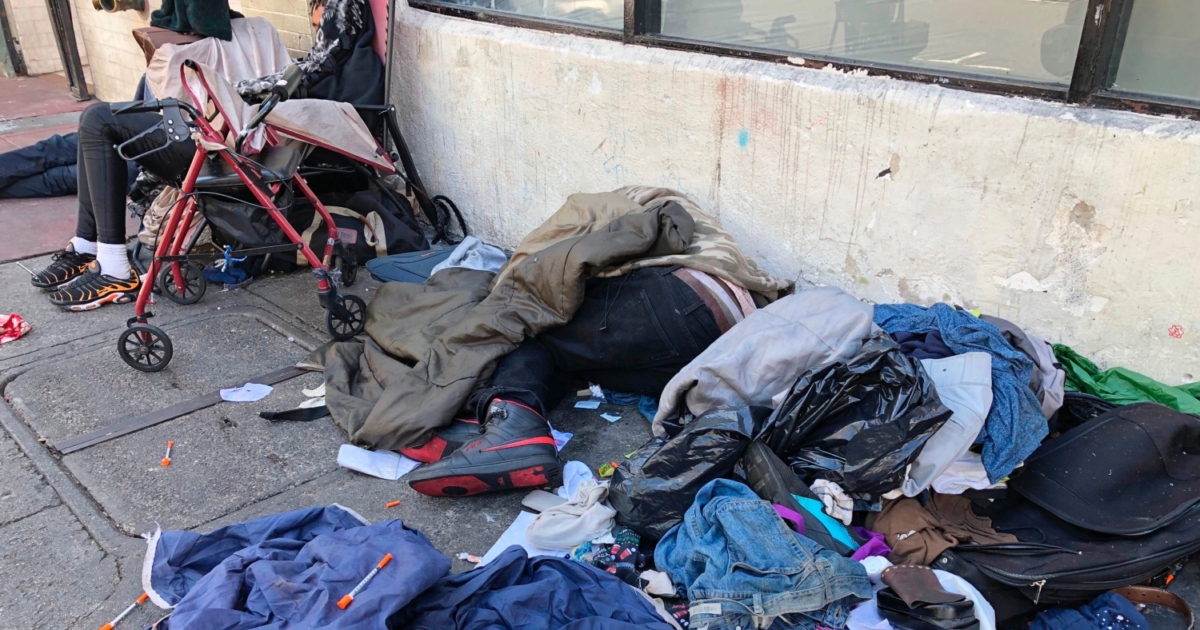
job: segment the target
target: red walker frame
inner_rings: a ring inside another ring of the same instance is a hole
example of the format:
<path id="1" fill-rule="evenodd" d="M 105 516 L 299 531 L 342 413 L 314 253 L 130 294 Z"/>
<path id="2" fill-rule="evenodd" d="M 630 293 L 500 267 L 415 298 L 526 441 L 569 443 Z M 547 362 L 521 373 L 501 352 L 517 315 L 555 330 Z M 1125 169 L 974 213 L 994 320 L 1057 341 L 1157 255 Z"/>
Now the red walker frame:
<path id="1" fill-rule="evenodd" d="M 136 369 L 148 372 L 159 371 L 169 363 L 173 352 L 169 335 L 147 322 L 154 315 L 146 309 L 153 302 L 151 294 L 165 259 L 171 270 L 171 278 L 179 291 L 187 292 L 181 257 L 192 220 L 198 211 L 196 207 L 195 186 L 205 162 L 214 152 L 204 148 L 204 143 L 225 145 L 229 120 L 202 72 L 189 60 L 180 67 L 181 82 L 195 104 L 202 105 L 187 83 L 186 68 L 194 69 L 222 121 L 220 129 L 216 129 L 204 115 L 192 116 L 190 127 L 196 140 L 196 151 L 180 189 L 180 197 L 170 212 L 170 218 L 159 235 L 145 281 L 136 298 L 134 317 L 129 319 L 118 343 L 118 351 L 127 364 Z M 361 331 L 365 321 L 365 303 L 356 296 L 340 293 L 340 275 L 330 271 L 339 230 L 331 215 L 298 172 L 290 178 L 321 215 L 328 233 L 322 258 L 318 257 L 274 204 L 272 198 L 283 184 L 266 185 L 254 161 L 227 149 L 216 151 L 305 258 L 318 278 L 318 296 L 328 311 L 327 324 L 335 338 L 348 339 Z M 261 124 L 266 134 L 268 147 L 279 142 L 276 130 L 264 120 L 275 103 L 265 104 L 258 114 L 241 132 L 242 136 Z M 330 150 L 373 167 L 379 166 L 337 148 L 293 133 L 286 134 L 301 141 Z M 378 155 L 390 165 L 393 172 L 399 173 L 390 157 L 376 141 Z M 336 332 L 334 322 L 349 323 L 348 334 Z"/>

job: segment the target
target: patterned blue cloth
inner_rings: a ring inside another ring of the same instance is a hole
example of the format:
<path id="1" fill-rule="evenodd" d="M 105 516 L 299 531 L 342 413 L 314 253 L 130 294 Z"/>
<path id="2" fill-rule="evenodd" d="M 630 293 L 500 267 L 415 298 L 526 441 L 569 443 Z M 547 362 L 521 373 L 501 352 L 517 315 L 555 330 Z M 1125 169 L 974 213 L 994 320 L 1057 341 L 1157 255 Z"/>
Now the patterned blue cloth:
<path id="1" fill-rule="evenodd" d="M 609 404 L 620 406 L 629 406 L 636 405 L 639 411 L 648 421 L 652 422 L 658 410 L 658 399 L 653 397 L 612 391 L 607 389 L 602 389 L 605 396 L 605 401 Z"/>
<path id="2" fill-rule="evenodd" d="M 1142 614 L 1125 598 L 1114 593 L 1105 593 L 1090 603 L 1076 610 L 1054 608 L 1040 613 L 1030 626 L 1030 630 L 1150 630 L 1150 625 Z"/>
<path id="3" fill-rule="evenodd" d="M 1036 449 L 1048 434 L 1048 426 L 1039 401 L 1029 386 L 1034 366 L 1028 357 L 1010 345 L 995 326 L 968 313 L 939 302 L 928 309 L 912 304 L 876 305 L 874 312 L 874 322 L 890 334 L 897 332 L 921 333 L 938 330 L 944 342 L 957 354 L 972 352 L 987 352 L 992 358 L 993 403 L 984 427 L 977 439 L 983 443 L 982 462 L 993 484 L 1007 476 Z"/>

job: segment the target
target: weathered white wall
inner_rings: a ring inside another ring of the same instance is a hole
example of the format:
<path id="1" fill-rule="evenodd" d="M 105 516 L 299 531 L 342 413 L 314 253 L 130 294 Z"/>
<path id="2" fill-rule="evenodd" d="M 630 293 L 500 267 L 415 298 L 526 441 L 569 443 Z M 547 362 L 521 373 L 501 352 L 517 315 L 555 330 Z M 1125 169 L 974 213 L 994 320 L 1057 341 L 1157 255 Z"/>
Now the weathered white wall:
<path id="1" fill-rule="evenodd" d="M 873 301 L 950 301 L 1009 318 L 1050 341 L 1065 342 L 1105 364 L 1124 365 L 1173 383 L 1200 379 L 1200 214 L 1193 196 L 1200 188 L 1200 123 L 956 91 L 928 85 L 632 46 L 606 41 L 496 26 L 403 8 L 398 16 L 394 95 L 409 143 L 428 187 L 457 201 L 478 235 L 511 247 L 574 192 L 608 190 L 637 183 L 674 187 L 699 198 L 763 266 L 781 276 L 837 286 Z"/>
<path id="2" fill-rule="evenodd" d="M 14 37 L 19 47 L 29 75 L 33 76 L 62 71 L 63 67 L 48 9 L 45 0 L 6 0 L 7 12 Z M 81 62 L 86 68 L 88 61 L 83 39 L 76 26 L 76 40 L 80 50 Z"/>

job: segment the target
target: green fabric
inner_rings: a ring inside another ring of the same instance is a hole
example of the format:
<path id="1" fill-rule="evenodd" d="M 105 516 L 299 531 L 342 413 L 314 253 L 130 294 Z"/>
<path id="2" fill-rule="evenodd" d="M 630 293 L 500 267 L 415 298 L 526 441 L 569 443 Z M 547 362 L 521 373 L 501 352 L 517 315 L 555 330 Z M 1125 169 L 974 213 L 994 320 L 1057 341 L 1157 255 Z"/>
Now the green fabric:
<path id="1" fill-rule="evenodd" d="M 1187 414 L 1200 415 L 1200 382 L 1176 386 L 1170 386 L 1128 369 L 1118 367 L 1102 371 L 1090 360 L 1064 345 L 1054 343 L 1053 351 L 1058 361 L 1066 372 L 1066 382 L 1065 387 L 1067 391 L 1079 391 L 1097 396 L 1116 405 L 1124 405 L 1142 402 L 1156 402 Z"/>
<path id="2" fill-rule="evenodd" d="M 228 42 L 232 39 L 231 18 L 243 18 L 243 14 L 229 10 L 228 0 L 163 0 L 162 7 L 151 14 L 151 26 L 163 28 L 182 33 L 193 33 L 205 36 L 215 37 Z"/>

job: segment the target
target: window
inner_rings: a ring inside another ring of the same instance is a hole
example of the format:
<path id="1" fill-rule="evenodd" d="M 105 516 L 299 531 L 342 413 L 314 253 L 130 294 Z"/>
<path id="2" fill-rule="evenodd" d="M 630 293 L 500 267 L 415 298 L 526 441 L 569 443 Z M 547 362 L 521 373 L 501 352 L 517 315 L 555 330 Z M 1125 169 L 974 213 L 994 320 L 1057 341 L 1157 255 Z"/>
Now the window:
<path id="1" fill-rule="evenodd" d="M 1067 85 L 1074 65 L 1087 1 L 1025 0 L 663 0 L 662 34 L 692 39 L 760 47 L 784 51 L 918 68 L 929 71 L 967 73 Z"/>
<path id="2" fill-rule="evenodd" d="M 1200 100 L 1200 0 L 1138 0 L 1132 7 L 1112 89 L 1116 91 Z"/>
<path id="3" fill-rule="evenodd" d="M 468 17 L 623 40 L 629 44 L 666 47 L 794 63 L 819 67 L 828 63 L 904 79 L 935 82 L 953 87 L 1026 95 L 1055 100 L 1200 118 L 1200 5 L 1200 0 L 409 0 L 412 6 Z"/>
<path id="4" fill-rule="evenodd" d="M 593 27 L 620 30 L 623 25 L 623 0 L 444 0 L 443 4 L 470 7 L 515 14 L 526 17 L 565 21 Z"/>

